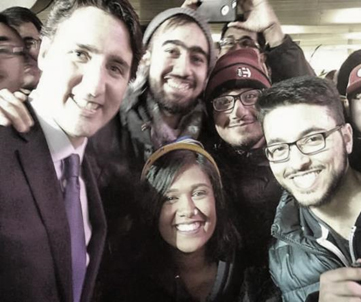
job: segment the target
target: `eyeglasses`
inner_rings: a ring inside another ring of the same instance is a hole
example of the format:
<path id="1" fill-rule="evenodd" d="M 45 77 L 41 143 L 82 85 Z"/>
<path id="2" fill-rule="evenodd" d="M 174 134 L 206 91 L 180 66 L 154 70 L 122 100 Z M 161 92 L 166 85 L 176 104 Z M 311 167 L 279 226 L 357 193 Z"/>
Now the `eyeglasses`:
<path id="1" fill-rule="evenodd" d="M 339 125 L 334 128 L 328 131 L 323 132 L 309 135 L 303 137 L 294 142 L 290 143 L 281 143 L 272 145 L 265 148 L 265 152 L 267 159 L 271 162 L 284 162 L 289 160 L 290 154 L 290 147 L 295 144 L 296 146 L 302 154 L 308 155 L 312 155 L 318 153 L 326 147 L 326 138 L 333 133 L 339 130 L 344 125 Z"/>
<path id="2" fill-rule="evenodd" d="M 219 111 L 219 112 L 231 110 L 233 109 L 237 100 L 241 100 L 239 101 L 245 106 L 251 106 L 255 104 L 262 93 L 262 91 L 257 89 L 250 89 L 252 90 L 247 90 L 237 95 L 227 95 L 216 98 L 212 101 L 213 107 L 215 111 Z"/>
<path id="3" fill-rule="evenodd" d="M 229 37 L 224 38 L 219 41 L 219 46 L 223 49 L 229 49 L 237 45 L 237 44 L 242 48 L 253 48 L 260 49 L 260 47 L 258 43 L 252 39 L 248 37 L 242 37 L 238 39 L 234 38 L 233 36 L 229 36 Z"/>
<path id="4" fill-rule="evenodd" d="M 34 50 L 39 48 L 41 41 L 41 39 L 27 38 L 25 39 L 24 40 L 25 49 L 27 50 Z"/>
<path id="5" fill-rule="evenodd" d="M 23 56 L 24 54 L 24 48 L 20 46 L 6 45 L 0 45 L 0 58 L 3 59 L 13 58 L 15 56 Z"/>

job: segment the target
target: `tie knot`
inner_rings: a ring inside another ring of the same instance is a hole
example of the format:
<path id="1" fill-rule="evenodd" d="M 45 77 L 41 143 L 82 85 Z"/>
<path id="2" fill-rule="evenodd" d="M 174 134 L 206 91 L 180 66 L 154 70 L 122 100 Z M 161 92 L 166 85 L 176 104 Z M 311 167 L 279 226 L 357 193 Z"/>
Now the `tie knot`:
<path id="1" fill-rule="evenodd" d="M 79 177 L 80 165 L 80 158 L 78 154 L 71 154 L 71 155 L 64 159 L 64 166 L 65 164 L 64 170 L 64 174 L 66 179 L 70 178 L 71 177 Z"/>

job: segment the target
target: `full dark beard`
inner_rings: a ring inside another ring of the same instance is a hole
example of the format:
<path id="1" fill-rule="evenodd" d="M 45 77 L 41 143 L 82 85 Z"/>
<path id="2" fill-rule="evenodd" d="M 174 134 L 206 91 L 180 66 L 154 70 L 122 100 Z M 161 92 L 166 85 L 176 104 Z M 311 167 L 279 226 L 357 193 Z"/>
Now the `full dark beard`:
<path id="1" fill-rule="evenodd" d="M 177 114 L 186 114 L 190 112 L 196 104 L 197 102 L 197 98 L 196 98 L 192 100 L 188 100 L 185 102 L 180 101 L 170 100 L 164 92 L 162 88 L 153 81 L 150 78 L 149 82 L 150 88 L 150 92 L 161 110 L 169 113 L 174 115 Z"/>

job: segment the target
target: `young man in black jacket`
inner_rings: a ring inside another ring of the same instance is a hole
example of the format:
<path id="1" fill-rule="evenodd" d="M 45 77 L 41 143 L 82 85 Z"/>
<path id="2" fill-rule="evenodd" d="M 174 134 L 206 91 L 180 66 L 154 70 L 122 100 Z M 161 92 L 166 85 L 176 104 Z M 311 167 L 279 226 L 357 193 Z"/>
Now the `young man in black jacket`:
<path id="1" fill-rule="evenodd" d="M 348 155 L 352 150 L 353 138 L 351 125 L 346 123 L 338 93 L 332 82 L 314 77 L 300 77 L 276 84 L 262 95 L 257 104 L 266 142 L 265 152 L 274 175 L 285 191 L 279 204 L 272 229 L 272 235 L 277 239 L 270 249 L 270 270 L 276 284 L 282 291 L 284 301 L 294 302 L 301 301 L 351 301 L 351 298 L 361 297 L 361 287 L 358 283 L 361 279 L 361 268 L 349 268 L 357 261 L 361 254 L 360 244 L 361 210 L 360 196 L 361 175 L 349 166 Z"/>

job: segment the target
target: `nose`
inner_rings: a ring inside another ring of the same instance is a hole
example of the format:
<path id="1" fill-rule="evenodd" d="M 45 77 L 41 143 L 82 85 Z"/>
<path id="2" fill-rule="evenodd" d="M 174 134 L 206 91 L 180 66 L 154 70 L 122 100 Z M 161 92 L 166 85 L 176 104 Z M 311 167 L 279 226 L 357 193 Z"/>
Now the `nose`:
<path id="1" fill-rule="evenodd" d="M 301 152 L 296 145 L 292 145 L 290 148 L 290 155 L 289 161 L 292 168 L 299 171 L 301 170 L 301 171 L 309 167 L 311 163 L 311 159 L 309 155 L 306 155 Z"/>
<path id="2" fill-rule="evenodd" d="M 181 77 L 186 77 L 190 75 L 191 73 L 191 64 L 189 54 L 185 53 L 182 53 L 175 59 L 173 67 L 173 73 Z"/>
<path id="3" fill-rule="evenodd" d="M 190 195 L 185 195 L 187 196 L 182 196 L 178 202 L 179 202 L 178 214 L 180 217 L 184 217 L 191 218 L 195 213 L 196 207 L 192 198 Z"/>
<path id="4" fill-rule="evenodd" d="M 234 107 L 230 114 L 232 119 L 237 119 L 241 118 L 249 113 L 249 112 L 248 108 L 243 105 L 239 99 L 236 99 L 235 102 Z"/>
<path id="5" fill-rule="evenodd" d="M 101 95 L 105 92 L 107 72 L 106 67 L 101 62 L 97 62 L 95 61 L 87 64 L 89 65 L 84 69 L 83 74 L 82 83 L 84 90 L 85 93 L 94 98 L 95 98 Z"/>

